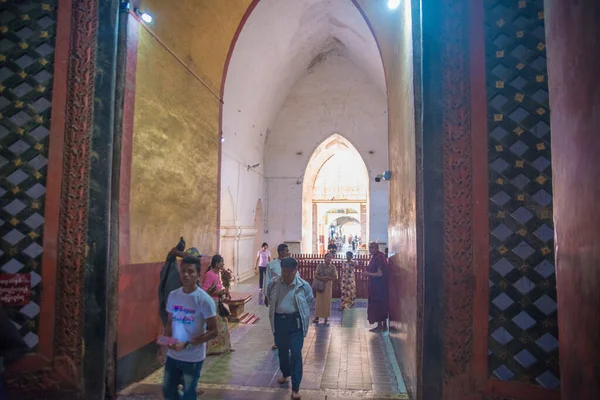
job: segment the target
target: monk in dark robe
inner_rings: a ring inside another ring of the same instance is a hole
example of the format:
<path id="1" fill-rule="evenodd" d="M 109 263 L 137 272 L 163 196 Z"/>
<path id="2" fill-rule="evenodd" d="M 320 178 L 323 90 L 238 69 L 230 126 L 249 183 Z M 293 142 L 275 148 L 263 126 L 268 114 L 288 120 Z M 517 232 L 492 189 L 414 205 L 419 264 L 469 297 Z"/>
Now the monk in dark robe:
<path id="1" fill-rule="evenodd" d="M 370 324 L 377 323 L 377 327 L 372 329 L 371 332 L 378 332 L 387 331 L 387 321 L 389 312 L 388 299 L 387 259 L 384 253 L 380 251 L 377 243 L 370 243 L 369 250 L 371 257 L 367 270 L 363 275 L 368 277 L 368 301 L 367 316 Z"/>

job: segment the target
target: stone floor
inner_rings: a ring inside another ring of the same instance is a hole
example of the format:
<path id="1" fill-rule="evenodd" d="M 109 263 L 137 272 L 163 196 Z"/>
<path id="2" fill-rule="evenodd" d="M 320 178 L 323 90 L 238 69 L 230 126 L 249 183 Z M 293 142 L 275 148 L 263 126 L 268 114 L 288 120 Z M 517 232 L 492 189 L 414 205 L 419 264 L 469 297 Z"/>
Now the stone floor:
<path id="1" fill-rule="evenodd" d="M 366 320 L 366 301 L 358 300 L 355 309 L 342 312 L 338 310 L 340 300 L 334 300 L 330 322 L 328 326 L 311 324 L 303 349 L 303 377 L 301 389 L 304 399 L 380 398 L 407 398 L 404 383 L 387 334 L 369 333 L 370 326 Z M 262 294 L 258 292 L 256 279 L 236 285 L 235 290 L 255 293 L 246 309 L 262 318 L 256 325 L 234 325 L 230 327 L 231 340 L 235 351 L 226 355 L 208 357 L 204 364 L 199 386 L 205 391 L 198 399 L 276 399 L 287 398 L 290 393 L 289 386 L 277 384 L 278 372 L 277 352 L 270 349 L 273 339 L 268 320 L 268 309 L 264 306 Z M 159 399 L 163 372 L 161 368 L 140 383 L 130 386 L 121 393 L 119 399 Z"/>

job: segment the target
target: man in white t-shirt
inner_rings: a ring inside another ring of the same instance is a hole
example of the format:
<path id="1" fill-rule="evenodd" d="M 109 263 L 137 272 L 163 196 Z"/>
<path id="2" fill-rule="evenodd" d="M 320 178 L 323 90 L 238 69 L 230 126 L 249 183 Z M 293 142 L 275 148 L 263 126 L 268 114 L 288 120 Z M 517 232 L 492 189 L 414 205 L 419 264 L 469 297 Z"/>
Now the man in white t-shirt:
<path id="1" fill-rule="evenodd" d="M 263 290 L 263 283 L 265 276 L 268 263 L 271 261 L 271 254 L 268 248 L 268 243 L 264 242 L 261 247 L 257 254 L 255 265 L 255 272 L 259 271 L 259 290 Z"/>
<path id="2" fill-rule="evenodd" d="M 165 336 L 174 338 L 177 342 L 168 346 L 167 358 L 164 371 L 163 388 L 163 400 L 194 400 L 198 398 L 196 392 L 199 377 L 206 354 L 206 342 L 217 336 L 216 306 L 212 298 L 197 285 L 200 272 L 200 257 L 187 256 L 182 259 L 180 269 L 180 276 L 182 287 L 171 292 L 168 297 L 166 309 L 168 316 L 168 320 L 165 330 Z M 183 393 L 179 393 L 178 388 L 179 384 L 183 385 Z"/>

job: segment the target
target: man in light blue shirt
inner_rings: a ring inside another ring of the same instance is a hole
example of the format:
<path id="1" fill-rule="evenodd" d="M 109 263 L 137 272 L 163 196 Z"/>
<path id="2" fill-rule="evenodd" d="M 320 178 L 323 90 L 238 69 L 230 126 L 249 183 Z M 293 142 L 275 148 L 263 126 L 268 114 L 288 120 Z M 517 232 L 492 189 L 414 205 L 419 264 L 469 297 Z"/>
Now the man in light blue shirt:
<path id="1" fill-rule="evenodd" d="M 273 260 L 268 263 L 266 273 L 266 282 L 265 287 L 267 287 L 273 279 L 277 276 L 281 276 L 282 271 L 281 268 L 281 260 L 290 256 L 289 246 L 285 244 L 281 244 L 277 246 L 278 258 Z M 266 303 L 267 307 L 269 305 Z"/>
<path id="2" fill-rule="evenodd" d="M 286 383 L 291 376 L 292 384 L 292 399 L 300 399 L 299 388 L 302 377 L 302 350 L 304 339 L 307 334 L 310 321 L 310 307 L 314 301 L 312 287 L 297 274 L 298 264 L 296 259 L 289 257 L 281 259 L 281 275 L 273 278 L 267 287 L 265 294 L 269 307 L 269 314 L 271 326 L 275 337 L 275 342 L 279 350 L 279 364 L 282 375 L 277 381 L 281 384 Z"/>
<path id="3" fill-rule="evenodd" d="M 278 257 L 268 263 L 266 270 L 266 281 L 264 287 L 267 288 L 274 277 L 281 276 L 282 271 L 281 266 L 281 260 L 290 257 L 290 253 L 288 245 L 282 243 L 277 247 Z M 269 307 L 269 301 L 268 296 L 265 295 L 265 306 Z M 271 348 L 273 350 L 277 350 L 277 345 L 273 344 Z"/>

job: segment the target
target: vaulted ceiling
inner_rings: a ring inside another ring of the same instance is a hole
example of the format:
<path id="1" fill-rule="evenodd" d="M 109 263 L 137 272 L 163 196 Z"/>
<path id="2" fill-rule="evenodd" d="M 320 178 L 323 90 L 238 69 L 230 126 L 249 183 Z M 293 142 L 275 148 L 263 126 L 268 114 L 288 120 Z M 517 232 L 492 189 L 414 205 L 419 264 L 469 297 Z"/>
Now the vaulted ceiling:
<path id="1" fill-rule="evenodd" d="M 224 91 L 223 121 L 224 151 L 232 146 L 227 141 L 235 141 L 238 147 L 261 156 L 268 131 L 293 86 L 314 68 L 331 52 L 348 58 L 368 76 L 384 94 L 386 89 L 383 67 L 376 42 L 364 18 L 351 0 L 261 0 L 249 16 L 235 45 L 227 72 Z"/>

